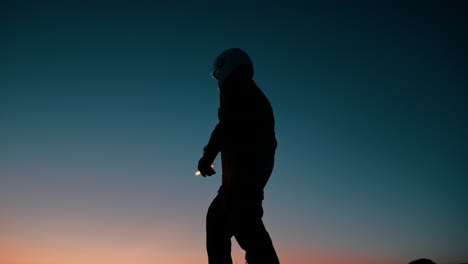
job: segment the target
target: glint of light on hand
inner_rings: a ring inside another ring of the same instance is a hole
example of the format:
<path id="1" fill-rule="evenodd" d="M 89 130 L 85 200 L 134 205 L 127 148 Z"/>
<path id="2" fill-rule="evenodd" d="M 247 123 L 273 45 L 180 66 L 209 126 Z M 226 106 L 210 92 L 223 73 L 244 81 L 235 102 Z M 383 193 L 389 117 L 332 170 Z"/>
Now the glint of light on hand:
<path id="1" fill-rule="evenodd" d="M 198 176 L 202 174 L 200 173 L 202 172 L 198 171 L 193 174 L 196 176 Z M 215 164 L 211 164 L 211 168 L 214 168 L 215 166 Z"/>

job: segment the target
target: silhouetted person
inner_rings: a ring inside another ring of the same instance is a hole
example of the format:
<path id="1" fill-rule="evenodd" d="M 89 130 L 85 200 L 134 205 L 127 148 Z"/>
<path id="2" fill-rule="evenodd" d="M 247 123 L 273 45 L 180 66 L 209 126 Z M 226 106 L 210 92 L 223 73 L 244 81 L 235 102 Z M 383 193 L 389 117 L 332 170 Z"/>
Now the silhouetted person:
<path id="1" fill-rule="evenodd" d="M 431 260 L 423 258 L 420 259 L 416 260 L 415 260 L 409 263 L 410 264 L 436 264 Z"/>
<path id="2" fill-rule="evenodd" d="M 211 204 L 208 210 L 206 222 L 207 246 L 208 259 L 210 264 L 231 264 L 231 236 L 235 237 L 242 249 L 246 251 L 246 261 L 250 264 L 278 264 L 279 262 L 270 237 L 264 226 L 262 219 L 263 213 L 262 203 L 263 197 L 263 190 L 273 170 L 275 152 L 277 145 L 274 129 L 275 122 L 272 108 L 269 101 L 252 79 L 254 71 L 251 60 L 247 54 L 240 49 L 229 49 L 219 54 L 214 63 L 213 77 L 218 80 L 218 88 L 220 92 L 220 106 L 218 112 L 219 121 L 212 133 L 209 142 L 204 148 L 204 154 L 197 167 L 203 176 L 212 176 L 215 172 L 210 166 L 219 152 L 221 152 L 222 168 L 222 184 L 216 197 Z"/>

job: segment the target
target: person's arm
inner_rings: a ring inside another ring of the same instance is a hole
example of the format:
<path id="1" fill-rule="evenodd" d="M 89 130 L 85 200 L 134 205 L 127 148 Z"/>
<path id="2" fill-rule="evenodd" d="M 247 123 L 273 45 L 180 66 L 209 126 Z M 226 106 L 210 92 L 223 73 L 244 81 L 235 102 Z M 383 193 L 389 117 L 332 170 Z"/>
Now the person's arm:
<path id="1" fill-rule="evenodd" d="M 221 150 L 222 146 L 222 127 L 223 127 L 221 119 L 211 134 L 208 144 L 203 148 L 203 155 L 198 164 L 198 168 L 202 176 L 206 176 L 206 175 L 210 176 L 216 173 L 212 168 L 211 165 L 215 159 L 217 155 Z"/>
<path id="2" fill-rule="evenodd" d="M 216 157 L 217 153 L 221 151 L 222 145 L 222 122 L 220 121 L 216 126 L 212 132 L 208 143 L 203 149 L 205 154 Z"/>

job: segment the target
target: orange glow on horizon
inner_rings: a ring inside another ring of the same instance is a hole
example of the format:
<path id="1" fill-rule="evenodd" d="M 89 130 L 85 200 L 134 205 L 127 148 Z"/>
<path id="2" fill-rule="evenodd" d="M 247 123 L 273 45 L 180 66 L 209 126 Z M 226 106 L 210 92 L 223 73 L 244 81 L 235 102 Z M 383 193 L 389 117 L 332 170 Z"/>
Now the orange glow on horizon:
<path id="1" fill-rule="evenodd" d="M 106 212 L 89 210 L 85 211 L 67 209 L 54 214 L 48 212 L 41 216 L 34 216 L 12 217 L 11 221 L 3 221 L 0 228 L 0 264 L 187 264 L 207 264 L 204 230 L 200 222 L 200 228 L 195 229 L 185 222 L 172 219 L 148 218 L 140 218 L 134 215 L 108 214 Z M 381 257 L 376 257 L 356 254 L 352 252 L 326 251 L 304 245 L 300 248 L 287 244 L 283 244 L 281 240 L 275 240 L 275 245 L 282 264 L 372 264 L 376 263 L 383 264 L 402 263 L 394 259 L 390 260 Z M 238 246 L 233 237 L 233 263 L 244 263 L 244 253 Z"/>
<path id="2" fill-rule="evenodd" d="M 177 249 L 172 243 L 165 245 L 160 242 L 165 239 L 152 238 L 150 233 L 148 237 L 135 240 L 121 241 L 113 241 L 100 239 L 99 243 L 91 241 L 87 244 L 84 240 L 64 239 L 39 243 L 25 242 L 13 244 L 0 243 L 0 264 L 114 264 L 184 264 L 188 263 L 197 264 L 206 264 L 207 260 L 203 245 L 196 245 L 192 248 L 185 248 Z M 281 263 L 289 264 L 340 264 L 344 263 L 351 264 L 390 264 L 399 263 L 398 261 L 366 256 L 339 256 L 311 249 L 309 252 L 301 251 L 284 252 L 285 249 L 277 248 Z M 244 263 L 242 250 L 234 249 L 233 256 L 233 263 Z M 182 234 L 179 239 L 184 240 Z"/>

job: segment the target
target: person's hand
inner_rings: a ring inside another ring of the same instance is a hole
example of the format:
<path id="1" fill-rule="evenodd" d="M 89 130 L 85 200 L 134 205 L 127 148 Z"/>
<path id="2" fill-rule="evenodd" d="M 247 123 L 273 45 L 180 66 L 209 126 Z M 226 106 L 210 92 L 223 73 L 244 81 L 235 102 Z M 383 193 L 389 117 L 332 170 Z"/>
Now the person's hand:
<path id="1" fill-rule="evenodd" d="M 203 177 L 210 176 L 211 176 L 216 173 L 212 167 L 211 166 L 211 165 L 213 161 L 205 156 L 203 156 L 199 161 L 198 165 L 198 169 Z"/>

